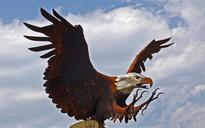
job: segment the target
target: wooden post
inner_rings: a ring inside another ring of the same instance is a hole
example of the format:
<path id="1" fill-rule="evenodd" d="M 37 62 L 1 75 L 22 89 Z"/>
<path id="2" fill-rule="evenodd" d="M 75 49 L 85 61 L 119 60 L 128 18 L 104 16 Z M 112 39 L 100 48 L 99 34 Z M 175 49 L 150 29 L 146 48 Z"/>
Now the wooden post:
<path id="1" fill-rule="evenodd" d="M 81 121 L 70 126 L 69 128 L 105 128 L 102 123 L 100 123 L 95 120 L 85 120 L 87 121 L 83 120 L 85 121 Z"/>

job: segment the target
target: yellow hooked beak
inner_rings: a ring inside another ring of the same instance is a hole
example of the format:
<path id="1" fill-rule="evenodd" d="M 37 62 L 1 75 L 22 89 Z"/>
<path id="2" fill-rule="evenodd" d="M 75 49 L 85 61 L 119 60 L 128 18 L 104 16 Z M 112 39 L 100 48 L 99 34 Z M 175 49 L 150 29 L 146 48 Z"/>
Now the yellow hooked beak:
<path id="1" fill-rule="evenodd" d="M 140 83 L 142 88 L 148 88 L 144 85 L 148 85 L 150 89 L 152 87 L 153 83 L 152 79 L 147 77 L 145 77 L 141 79 Z"/>

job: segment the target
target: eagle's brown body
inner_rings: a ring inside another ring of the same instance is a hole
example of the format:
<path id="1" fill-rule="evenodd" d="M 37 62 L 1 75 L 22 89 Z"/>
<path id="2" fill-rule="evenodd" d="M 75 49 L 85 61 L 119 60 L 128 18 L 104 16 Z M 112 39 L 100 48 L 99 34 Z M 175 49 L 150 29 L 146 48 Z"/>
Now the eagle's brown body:
<path id="1" fill-rule="evenodd" d="M 88 48 L 84 36 L 82 27 L 80 25 L 74 26 L 67 21 L 62 17 L 54 10 L 53 11 L 54 16 L 51 15 L 41 8 L 41 12 L 44 17 L 54 24 L 43 27 L 39 27 L 24 23 L 27 27 L 34 31 L 42 33 L 46 35 L 45 37 L 24 36 L 30 40 L 39 41 L 49 41 L 52 43 L 47 45 L 30 48 L 30 50 L 35 51 L 52 50 L 47 53 L 41 56 L 41 58 L 49 58 L 48 62 L 48 66 L 44 74 L 45 76 L 44 78 L 46 81 L 44 85 L 45 89 L 49 96 L 56 105 L 63 113 L 67 113 L 70 117 L 74 116 L 76 120 L 83 119 L 93 119 L 102 122 L 107 119 L 111 118 L 115 120 L 118 119 L 122 121 L 123 117 L 127 123 L 131 119 L 136 117 L 137 113 L 144 107 L 146 108 L 148 104 L 152 101 L 157 98 L 160 93 L 156 96 L 154 96 L 156 92 L 155 90 L 151 97 L 146 101 L 142 104 L 134 107 L 134 103 L 142 97 L 143 92 L 139 97 L 135 96 L 132 103 L 128 105 L 124 102 L 130 94 L 124 94 L 116 89 L 116 76 L 112 77 L 102 74 L 95 70 L 89 58 Z M 141 69 L 145 71 L 144 64 L 147 58 L 152 58 L 152 54 L 158 52 L 161 48 L 170 46 L 172 44 L 166 45 L 161 45 L 169 41 L 169 38 L 162 40 L 156 41 L 154 40 L 137 55 L 131 66 L 128 71 L 128 73 L 131 72 L 141 73 Z"/>

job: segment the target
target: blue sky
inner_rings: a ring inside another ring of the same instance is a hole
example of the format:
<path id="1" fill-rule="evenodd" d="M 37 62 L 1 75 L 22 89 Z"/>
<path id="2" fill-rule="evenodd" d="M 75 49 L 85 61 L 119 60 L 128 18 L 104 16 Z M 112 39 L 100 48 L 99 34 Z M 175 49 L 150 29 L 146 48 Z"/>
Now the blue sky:
<path id="1" fill-rule="evenodd" d="M 5 22 L 9 22 L 16 18 L 18 18 L 23 19 L 21 20 L 35 18 L 39 16 L 39 8 L 42 7 L 46 9 L 50 10 L 54 8 L 61 8 L 62 13 L 65 14 L 69 12 L 80 14 L 84 14 L 90 11 L 92 11 L 98 9 L 109 9 L 113 8 L 117 6 L 121 6 L 125 5 L 125 2 L 118 0 L 85 0 L 87 1 L 79 0 L 58 0 L 60 1 L 54 0 L 48 0 L 50 1 L 44 0 L 31 1 L 25 0 L 14 0 L 16 1 L 10 0 L 9 0 L 2 2 L 2 4 L 0 6 L 1 10 L 0 15 L 0 17 L 4 19 Z"/>
<path id="2" fill-rule="evenodd" d="M 205 61 L 204 57 L 205 49 L 205 17 L 204 0 L 139 0 L 61 0 L 57 1 L 51 0 L 32 1 L 24 0 L 16 0 L 14 1 L 8 0 L 0 3 L 0 40 L 1 44 L 0 53 L 0 114 L 0 128 L 34 128 L 38 127 L 47 128 L 64 128 L 76 121 L 61 113 L 55 107 L 47 97 L 42 86 L 44 82 L 42 79 L 44 70 L 47 65 L 45 60 L 39 59 L 39 54 L 35 54 L 27 50 L 28 47 L 36 46 L 36 42 L 26 40 L 22 35 L 35 35 L 36 33 L 30 31 L 22 24 L 23 20 L 40 26 L 50 24 L 40 14 L 40 6 L 50 12 L 54 8 L 58 10 L 67 20 L 73 24 L 80 24 L 83 26 L 86 39 L 88 43 L 91 60 L 97 70 L 108 75 L 115 75 L 124 74 L 135 55 L 141 49 L 153 39 L 162 39 L 171 36 L 174 38 L 169 42 L 176 42 L 173 46 L 155 55 L 152 61 L 146 62 L 147 71 L 142 74 L 152 77 L 154 81 L 153 89 L 159 86 L 166 94 L 161 97 L 148 108 L 143 117 L 139 114 L 137 123 L 132 121 L 128 124 L 116 122 L 115 124 L 110 121 L 106 121 L 106 126 L 120 128 L 128 127 L 157 128 L 171 128 L 175 127 L 180 128 L 203 128 L 205 120 L 205 104 L 203 100 L 205 97 L 205 74 L 204 65 Z"/>
<path id="3" fill-rule="evenodd" d="M 118 7 L 129 6 L 134 6 L 138 7 L 143 8 L 150 11 L 156 12 L 162 8 L 163 8 L 164 2 L 156 2 L 148 0 L 139 0 L 135 1 L 123 0 L 96 0 L 98 1 L 92 0 L 85 0 L 87 1 L 79 0 L 68 0 L 70 1 L 64 0 L 57 1 L 55 0 L 46 1 L 44 0 L 32 1 L 32 2 L 25 0 L 19 0 L 11 1 L 13 0 L 8 0 L 3 2 L 0 6 L 1 7 L 0 16 L 4 23 L 9 23 L 13 21 L 15 19 L 25 20 L 29 19 L 33 19 L 37 17 L 39 17 L 39 11 L 35 11 L 40 9 L 38 7 L 42 7 L 48 10 L 50 10 L 54 8 L 58 8 L 61 9 L 61 13 L 64 14 L 70 13 L 79 14 L 85 14 L 89 12 L 94 11 L 97 9 L 107 10 L 107 11 Z M 183 20 L 176 16 L 172 17 L 168 17 L 170 18 L 169 26 L 172 27 L 176 27 L 176 26 L 179 21 L 182 22 Z M 162 15 L 166 16 L 167 11 L 163 11 L 158 15 Z"/>

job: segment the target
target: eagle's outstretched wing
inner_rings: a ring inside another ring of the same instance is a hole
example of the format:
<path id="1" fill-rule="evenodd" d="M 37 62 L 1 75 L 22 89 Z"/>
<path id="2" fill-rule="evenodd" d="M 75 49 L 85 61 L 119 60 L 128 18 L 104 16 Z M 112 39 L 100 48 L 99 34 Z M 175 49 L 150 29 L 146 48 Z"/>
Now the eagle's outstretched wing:
<path id="1" fill-rule="evenodd" d="M 51 50 L 40 57 L 43 58 L 49 58 L 48 62 L 48 66 L 44 73 L 45 77 L 44 78 L 46 81 L 44 85 L 49 96 L 56 105 L 56 107 L 60 108 L 63 113 L 66 113 L 70 116 L 75 116 L 76 119 L 85 119 L 93 116 L 97 108 L 93 108 L 99 103 L 99 96 L 102 96 L 104 93 L 104 89 L 109 94 L 109 85 L 106 80 L 100 77 L 92 65 L 89 58 L 88 49 L 83 33 L 83 28 L 79 25 L 74 26 L 62 17 L 53 9 L 53 16 L 41 8 L 41 14 L 48 20 L 53 23 L 50 25 L 42 27 L 38 27 L 27 23 L 24 23 L 27 27 L 34 31 L 42 33 L 46 35 L 45 37 L 24 36 L 27 38 L 34 41 L 50 41 L 51 43 L 46 45 L 29 48 L 31 51 L 38 52 L 40 51 Z"/>
<path id="2" fill-rule="evenodd" d="M 164 44 L 167 42 L 172 38 L 167 38 L 165 39 L 159 40 L 155 41 L 157 40 L 152 40 L 148 45 L 139 52 L 132 63 L 127 72 L 132 72 L 141 73 L 141 72 L 146 70 L 144 65 L 145 61 L 149 58 L 151 60 L 153 56 L 153 54 L 159 52 L 160 50 L 160 49 L 168 47 L 172 45 L 174 43 L 168 44 Z"/>

